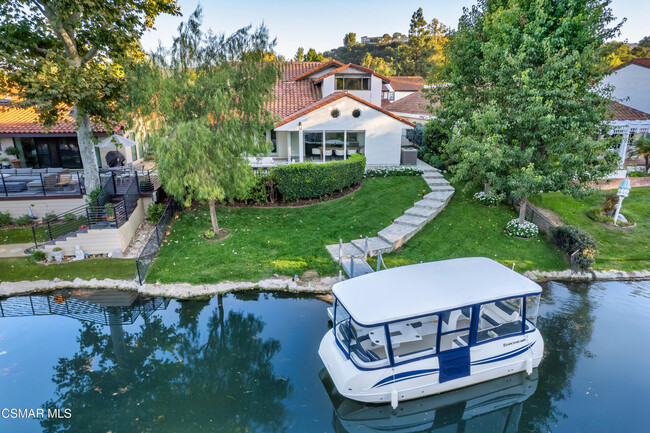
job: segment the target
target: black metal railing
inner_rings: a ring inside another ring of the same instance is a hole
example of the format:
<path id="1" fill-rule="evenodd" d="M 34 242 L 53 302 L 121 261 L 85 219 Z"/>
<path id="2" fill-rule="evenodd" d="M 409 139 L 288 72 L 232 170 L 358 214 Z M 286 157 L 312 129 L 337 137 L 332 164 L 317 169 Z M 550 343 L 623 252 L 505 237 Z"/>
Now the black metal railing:
<path id="1" fill-rule="evenodd" d="M 47 197 L 76 196 L 85 194 L 85 190 L 83 180 L 83 173 L 79 171 L 63 171 L 51 173 L 44 173 L 39 171 L 35 173 L 15 174 L 10 174 L 0 173 L 0 198 L 19 197 L 33 197 L 38 196 Z"/>
<path id="2" fill-rule="evenodd" d="M 145 281 L 146 275 L 151 265 L 155 259 L 162 244 L 165 238 L 166 233 L 169 227 L 177 208 L 176 202 L 172 199 L 170 199 L 160 219 L 154 228 L 138 258 L 136 260 L 137 276 L 140 285 Z"/>
<path id="3" fill-rule="evenodd" d="M 37 295 L 19 296 L 7 298 L 0 298 L 0 317 L 17 317 L 51 315 L 58 315 L 65 316 L 102 325 L 127 324 L 133 324 L 140 315 L 147 319 L 157 310 L 164 310 L 169 305 L 169 299 L 161 298 L 138 297 L 127 305 L 107 307 L 92 301 L 93 295 L 86 299 L 80 299 L 66 296 L 66 292 L 56 292 L 49 295 Z M 116 301 L 124 301 L 121 297 Z"/>

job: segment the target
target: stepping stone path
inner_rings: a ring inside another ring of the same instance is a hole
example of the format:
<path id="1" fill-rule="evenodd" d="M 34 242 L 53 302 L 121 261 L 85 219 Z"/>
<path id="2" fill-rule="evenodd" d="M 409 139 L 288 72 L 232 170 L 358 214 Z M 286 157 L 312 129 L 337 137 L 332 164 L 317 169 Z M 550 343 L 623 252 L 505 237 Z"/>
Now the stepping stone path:
<path id="1" fill-rule="evenodd" d="M 455 190 L 437 169 L 418 159 L 417 165 L 423 172 L 422 176 L 432 191 L 427 194 L 411 208 L 406 210 L 403 215 L 394 220 L 394 223 L 380 231 L 376 237 L 365 239 L 356 239 L 347 243 L 327 245 L 327 249 L 333 259 L 345 268 L 350 266 L 350 255 L 355 257 L 354 267 L 365 258 L 364 254 L 375 257 L 380 251 L 383 255 L 401 247 L 430 221 L 434 219 L 444 208 L 451 199 Z"/>

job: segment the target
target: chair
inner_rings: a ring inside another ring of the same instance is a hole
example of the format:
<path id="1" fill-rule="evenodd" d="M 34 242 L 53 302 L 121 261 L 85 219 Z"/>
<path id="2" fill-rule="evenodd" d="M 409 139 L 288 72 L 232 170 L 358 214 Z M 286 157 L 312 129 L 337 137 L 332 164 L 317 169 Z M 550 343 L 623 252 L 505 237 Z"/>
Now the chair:
<path id="1" fill-rule="evenodd" d="M 344 149 L 334 149 L 334 154 L 338 157 L 343 157 L 345 156 L 345 152 Z"/>
<path id="2" fill-rule="evenodd" d="M 331 157 L 333 153 L 333 150 L 331 149 L 325 149 L 325 156 L 327 157 Z"/>
<path id="3" fill-rule="evenodd" d="M 315 147 L 311 149 L 311 151 L 312 155 L 317 156 L 321 156 L 321 148 L 319 147 Z"/>
<path id="4" fill-rule="evenodd" d="M 350 156 L 354 154 L 357 154 L 358 152 L 358 150 L 356 149 L 348 149 L 347 152 L 348 156 Z"/>

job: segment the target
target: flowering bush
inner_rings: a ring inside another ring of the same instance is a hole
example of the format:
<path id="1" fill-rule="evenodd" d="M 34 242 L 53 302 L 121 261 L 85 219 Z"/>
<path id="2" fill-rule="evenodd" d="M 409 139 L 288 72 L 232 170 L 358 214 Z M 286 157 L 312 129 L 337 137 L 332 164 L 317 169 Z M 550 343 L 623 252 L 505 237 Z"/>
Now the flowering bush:
<path id="1" fill-rule="evenodd" d="M 529 238 L 537 235 L 539 231 L 537 225 L 531 222 L 525 221 L 521 224 L 518 219 L 512 219 L 507 223 L 506 228 L 506 232 L 511 236 L 517 236 L 525 238 Z"/>
<path id="2" fill-rule="evenodd" d="M 364 177 L 368 178 L 379 177 L 408 176 L 419 176 L 423 174 L 423 172 L 421 169 L 414 167 L 383 167 L 379 168 L 368 169 L 365 173 Z"/>
<path id="3" fill-rule="evenodd" d="M 500 193 L 498 194 L 491 191 L 487 193 L 483 192 L 479 192 L 475 193 L 473 197 L 475 201 L 479 202 L 481 204 L 488 206 L 494 206 L 502 202 L 505 198 L 505 193 Z"/>

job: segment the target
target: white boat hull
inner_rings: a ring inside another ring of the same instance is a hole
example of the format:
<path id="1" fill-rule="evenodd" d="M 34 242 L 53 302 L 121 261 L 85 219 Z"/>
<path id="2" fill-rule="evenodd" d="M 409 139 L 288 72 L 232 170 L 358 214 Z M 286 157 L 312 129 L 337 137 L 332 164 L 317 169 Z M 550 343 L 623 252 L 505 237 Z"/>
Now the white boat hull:
<path id="1" fill-rule="evenodd" d="M 427 358 L 395 366 L 369 370 L 361 370 L 351 362 L 337 345 L 331 330 L 322 339 L 319 349 L 319 354 L 339 393 L 346 397 L 357 401 L 373 403 L 391 403 L 391 395 L 396 389 L 398 402 L 440 393 L 487 381 L 526 370 L 527 365 L 536 368 L 541 361 L 544 350 L 544 341 L 536 328 L 534 331 L 488 342 L 470 348 L 470 375 L 443 382 L 439 381 L 439 362 L 437 356 Z"/>

